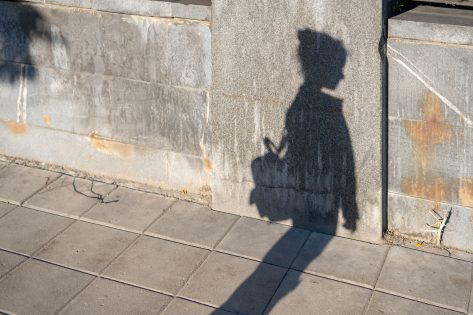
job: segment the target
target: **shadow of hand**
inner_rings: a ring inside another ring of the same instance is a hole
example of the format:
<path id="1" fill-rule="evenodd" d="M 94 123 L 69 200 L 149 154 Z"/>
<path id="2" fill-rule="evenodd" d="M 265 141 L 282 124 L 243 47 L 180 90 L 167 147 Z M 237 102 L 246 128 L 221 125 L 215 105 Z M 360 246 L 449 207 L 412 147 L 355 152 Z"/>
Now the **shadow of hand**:
<path id="1" fill-rule="evenodd" d="M 343 227 L 349 230 L 350 230 L 351 233 L 354 233 L 356 231 L 357 227 L 357 225 L 356 220 L 346 220 L 344 224 L 343 223 Z"/>

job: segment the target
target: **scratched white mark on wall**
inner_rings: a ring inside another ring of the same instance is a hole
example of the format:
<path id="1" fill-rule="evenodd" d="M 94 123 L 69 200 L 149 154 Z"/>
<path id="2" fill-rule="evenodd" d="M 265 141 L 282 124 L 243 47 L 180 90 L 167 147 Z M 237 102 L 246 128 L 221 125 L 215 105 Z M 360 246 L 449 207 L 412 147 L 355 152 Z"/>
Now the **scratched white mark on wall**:
<path id="1" fill-rule="evenodd" d="M 63 69 L 68 69 L 68 60 L 66 46 L 64 41 L 61 35 L 60 30 L 56 25 L 51 25 L 51 46 L 53 57 L 53 61 L 56 66 Z"/>
<path id="2" fill-rule="evenodd" d="M 391 46 L 387 44 L 388 50 L 388 55 L 395 61 L 403 67 L 412 75 L 417 79 L 427 88 L 439 98 L 442 102 L 459 116 L 461 117 L 464 122 L 468 125 L 473 125 L 472 120 L 465 114 L 461 112 L 457 106 L 456 106 L 448 99 L 435 89 L 430 81 L 425 74 L 424 74 L 402 54 Z"/>
<path id="3" fill-rule="evenodd" d="M 17 122 L 20 123 L 26 123 L 27 116 L 26 112 L 27 108 L 27 79 L 26 70 L 27 72 L 26 66 L 22 64 L 21 67 L 20 80 L 20 84 L 18 96 L 17 101 Z"/>

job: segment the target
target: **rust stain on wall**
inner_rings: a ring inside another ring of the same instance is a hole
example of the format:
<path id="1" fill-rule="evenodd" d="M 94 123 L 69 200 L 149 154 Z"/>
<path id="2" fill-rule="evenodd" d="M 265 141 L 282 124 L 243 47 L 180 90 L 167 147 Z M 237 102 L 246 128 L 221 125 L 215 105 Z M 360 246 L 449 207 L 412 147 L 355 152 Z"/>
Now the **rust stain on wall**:
<path id="1" fill-rule="evenodd" d="M 51 125 L 51 120 L 49 116 L 48 115 L 44 115 L 42 116 L 43 122 L 48 126 L 46 127 L 51 127 L 52 123 Z"/>
<path id="2" fill-rule="evenodd" d="M 117 141 L 106 139 L 97 135 L 93 131 L 89 136 L 89 140 L 94 146 L 98 151 L 103 153 L 117 156 L 125 158 L 131 156 L 135 151 L 134 145 L 130 144 L 122 143 Z"/>
<path id="3" fill-rule="evenodd" d="M 27 132 L 28 128 L 28 127 L 26 124 L 20 123 L 13 121 L 7 121 L 6 124 L 12 134 L 23 134 Z"/>
<path id="4" fill-rule="evenodd" d="M 465 180 L 464 180 L 460 188 L 459 189 L 459 198 L 462 204 L 463 205 L 469 207 L 473 207 L 473 180 L 471 179 L 467 179 Z"/>
<path id="5" fill-rule="evenodd" d="M 430 180 L 411 178 L 401 181 L 401 190 L 410 196 L 436 201 L 436 202 L 448 199 L 450 194 L 450 189 L 448 182 L 441 178 Z"/>
<path id="6" fill-rule="evenodd" d="M 431 166 L 435 153 L 436 146 L 445 143 L 450 143 L 453 139 L 453 135 L 452 128 L 446 123 L 441 101 L 434 93 L 430 92 L 424 97 L 422 104 L 423 121 L 406 121 L 404 124 L 407 134 L 414 145 L 415 154 L 415 161 L 413 167 L 413 176 L 406 178 L 401 181 L 401 188 L 402 192 L 410 196 L 434 201 L 433 208 L 438 207 L 440 201 L 450 200 L 451 180 L 436 175 Z"/>
<path id="7" fill-rule="evenodd" d="M 404 124 L 406 131 L 416 148 L 416 157 L 420 167 L 425 170 L 429 166 L 433 153 L 434 146 L 443 143 L 451 142 L 453 138 L 453 134 L 450 126 L 445 121 L 445 117 L 442 109 L 441 100 L 436 95 L 430 92 L 424 97 L 422 110 L 423 114 L 423 121 L 406 121 Z"/>
<path id="8" fill-rule="evenodd" d="M 211 160 L 205 158 L 204 160 L 203 158 L 203 164 L 205 171 L 209 174 L 213 173 L 212 172 L 212 164 Z"/>

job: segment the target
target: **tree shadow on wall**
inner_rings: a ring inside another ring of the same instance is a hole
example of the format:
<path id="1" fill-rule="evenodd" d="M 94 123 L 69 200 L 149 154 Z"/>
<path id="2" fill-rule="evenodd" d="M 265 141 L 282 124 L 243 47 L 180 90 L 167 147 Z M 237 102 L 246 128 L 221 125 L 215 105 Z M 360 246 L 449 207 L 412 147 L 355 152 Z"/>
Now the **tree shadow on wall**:
<path id="1" fill-rule="evenodd" d="M 43 41 L 50 43 L 52 39 L 49 25 L 40 13 L 32 6 L 25 4 L 6 1 L 0 2 L 2 12 L 0 15 L 0 82 L 6 82 L 13 84 L 26 78 L 36 78 L 36 68 L 27 66 L 33 64 L 32 47 L 33 43 L 39 43 Z"/>
<path id="2" fill-rule="evenodd" d="M 342 110 L 343 101 L 324 92 L 324 90 L 334 90 L 343 78 L 343 69 L 346 61 L 347 53 L 342 42 L 324 33 L 306 29 L 298 31 L 298 37 L 300 42 L 298 52 L 304 79 L 297 95 L 286 114 L 285 127 L 281 140 L 276 143 L 268 138 L 262 139 L 268 152 L 253 161 L 251 166 L 255 187 L 251 194 L 250 203 L 256 205 L 260 215 L 272 221 L 292 220 L 294 226 L 308 228 L 330 235 L 336 234 L 339 217 L 343 217 L 343 227 L 354 233 L 357 227 L 358 211 L 356 199 L 356 188 L 354 158 L 349 132 Z M 262 293 L 257 290 L 266 287 L 264 283 L 268 276 L 268 265 L 260 264 L 254 272 L 238 287 L 227 301 L 222 305 L 221 309 L 248 314 L 262 313 L 261 304 Z M 295 289 L 299 282 L 298 278 L 296 281 L 284 281 L 263 312 L 268 313 L 285 296 Z M 314 251 L 304 253 L 304 260 L 298 260 L 297 269 L 302 270 L 321 253 L 330 241 L 331 236 L 319 237 L 320 242 Z M 272 248 L 262 260 L 271 262 L 271 258 L 281 254 L 282 245 L 290 241 L 290 230 Z"/>

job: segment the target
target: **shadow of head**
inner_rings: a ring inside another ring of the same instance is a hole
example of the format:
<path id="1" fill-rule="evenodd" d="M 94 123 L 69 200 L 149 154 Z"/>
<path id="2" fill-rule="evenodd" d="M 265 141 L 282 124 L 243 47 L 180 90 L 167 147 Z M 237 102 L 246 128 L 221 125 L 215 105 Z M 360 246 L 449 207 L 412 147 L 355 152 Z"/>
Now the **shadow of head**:
<path id="1" fill-rule="evenodd" d="M 24 65 L 30 65 L 34 63 L 32 53 L 33 45 L 42 42 L 51 43 L 51 36 L 49 24 L 37 10 L 36 8 L 28 5 L 11 2 L 3 2 L 2 8 L 5 12 L 0 15 L 0 80 L 7 81 L 12 84 L 22 77 L 35 78 L 36 72 L 34 67 L 29 67 L 26 70 Z"/>
<path id="2" fill-rule="evenodd" d="M 297 50 L 304 81 L 286 114 L 283 136 L 278 145 L 266 137 L 263 141 L 268 153 L 253 160 L 251 167 L 255 186 L 250 196 L 250 204 L 255 204 L 260 215 L 274 221 L 292 220 L 294 226 L 306 227 L 329 234 L 335 234 L 340 209 L 345 220 L 344 227 L 355 232 L 358 213 L 356 202 L 356 187 L 353 156 L 349 131 L 342 110 L 343 100 L 324 93 L 322 89 L 334 90 L 344 77 L 343 72 L 347 57 L 347 53 L 342 42 L 324 33 L 308 29 L 298 31 L 299 46 Z"/>
<path id="3" fill-rule="evenodd" d="M 298 54 L 301 65 L 302 71 L 304 75 L 305 83 L 312 84 L 319 88 L 335 89 L 340 81 L 344 78 L 343 71 L 347 55 L 345 47 L 341 41 L 334 38 L 325 33 L 314 31 L 309 29 L 305 29 L 298 32 L 299 45 Z"/>

